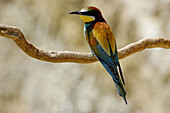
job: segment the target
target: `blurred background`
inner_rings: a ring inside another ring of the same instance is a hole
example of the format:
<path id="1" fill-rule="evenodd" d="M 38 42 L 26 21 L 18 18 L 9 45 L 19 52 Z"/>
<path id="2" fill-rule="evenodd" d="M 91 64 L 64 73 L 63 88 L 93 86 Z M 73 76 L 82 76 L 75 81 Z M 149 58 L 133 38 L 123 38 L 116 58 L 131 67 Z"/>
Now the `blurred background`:
<path id="1" fill-rule="evenodd" d="M 0 37 L 0 113 L 156 113 L 166 113 L 170 111 L 170 50 L 158 48 L 152 49 L 148 49 L 130 56 L 121 60 L 120 61 L 126 83 L 125 87 L 127 94 L 128 105 L 125 104 L 122 98 L 118 96 L 116 89 L 110 76 L 105 70 L 99 62 L 87 64 L 65 63 L 50 63 L 36 60 L 26 55 L 12 40 Z M 102 12 L 104 17 L 112 29 L 117 41 L 118 48 L 121 48 L 131 43 L 144 38 L 156 38 L 161 37 L 170 38 L 170 0 L 124 0 L 43 0 L 0 0 L 0 24 L 3 24 L 13 26 L 20 28 L 28 40 L 34 45 L 45 50 L 86 52 L 90 52 L 83 36 L 83 22 L 76 16 L 67 14 L 71 11 L 78 10 L 89 5 L 98 7 Z"/>

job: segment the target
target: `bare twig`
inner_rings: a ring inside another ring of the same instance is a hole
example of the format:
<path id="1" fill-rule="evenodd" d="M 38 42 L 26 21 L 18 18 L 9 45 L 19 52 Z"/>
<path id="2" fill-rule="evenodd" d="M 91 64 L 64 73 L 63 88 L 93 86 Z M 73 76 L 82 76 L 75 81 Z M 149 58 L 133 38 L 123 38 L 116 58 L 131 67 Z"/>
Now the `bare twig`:
<path id="1" fill-rule="evenodd" d="M 0 36 L 2 36 L 14 40 L 17 45 L 28 55 L 36 59 L 49 62 L 58 63 L 70 62 L 79 63 L 91 63 L 97 61 L 97 59 L 90 53 L 71 52 L 67 51 L 46 51 L 38 48 L 34 46 L 29 42 L 26 40 L 22 32 L 17 28 L 9 26 L 1 25 L 0 23 Z M 130 55 L 148 48 L 155 48 L 157 47 L 166 49 L 170 49 L 170 39 L 162 38 L 146 38 L 130 44 L 121 49 L 118 50 L 119 58 L 120 59 L 122 59 Z"/>

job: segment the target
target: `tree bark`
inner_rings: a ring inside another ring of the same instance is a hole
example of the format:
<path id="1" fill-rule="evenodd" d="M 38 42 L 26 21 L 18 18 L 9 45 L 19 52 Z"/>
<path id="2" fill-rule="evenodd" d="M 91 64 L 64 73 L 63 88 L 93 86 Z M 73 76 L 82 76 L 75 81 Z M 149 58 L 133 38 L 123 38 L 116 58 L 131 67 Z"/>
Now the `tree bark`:
<path id="1" fill-rule="evenodd" d="M 96 61 L 98 60 L 90 53 L 71 52 L 69 51 L 48 51 L 38 48 L 33 45 L 28 41 L 27 41 L 22 32 L 18 28 L 10 26 L 2 25 L 0 23 L 0 36 L 5 37 L 11 39 L 28 55 L 33 58 L 44 61 L 48 62 L 59 63 L 64 63 L 68 62 L 77 63 L 92 63 Z M 164 38 L 146 38 L 130 44 L 118 50 L 118 53 L 119 59 L 122 59 L 137 52 L 139 52 L 145 49 L 150 48 L 159 48 L 170 49 L 170 39 Z"/>

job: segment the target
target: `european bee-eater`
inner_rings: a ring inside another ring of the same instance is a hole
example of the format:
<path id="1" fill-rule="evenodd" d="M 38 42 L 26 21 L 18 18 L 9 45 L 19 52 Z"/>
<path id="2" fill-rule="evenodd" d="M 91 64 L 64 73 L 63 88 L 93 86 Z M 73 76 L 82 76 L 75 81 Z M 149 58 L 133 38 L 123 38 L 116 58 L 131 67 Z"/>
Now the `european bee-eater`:
<path id="1" fill-rule="evenodd" d="M 113 34 L 112 31 L 107 23 L 103 17 L 100 10 L 98 8 L 94 7 L 87 7 L 82 9 L 79 11 L 75 11 L 68 13 L 71 14 L 76 14 L 80 16 L 84 23 L 84 34 L 87 42 L 89 46 L 91 51 L 94 55 L 101 63 L 112 77 L 116 87 L 119 95 L 122 96 L 126 104 L 127 104 L 126 97 L 126 92 L 123 86 L 124 83 L 125 86 L 125 84 L 119 61 L 118 58 L 118 54 L 116 44 L 116 42 Z M 119 68 L 119 73 L 118 71 Z M 120 79 L 121 76 L 121 81 Z M 123 81 L 123 84 L 122 83 Z"/>

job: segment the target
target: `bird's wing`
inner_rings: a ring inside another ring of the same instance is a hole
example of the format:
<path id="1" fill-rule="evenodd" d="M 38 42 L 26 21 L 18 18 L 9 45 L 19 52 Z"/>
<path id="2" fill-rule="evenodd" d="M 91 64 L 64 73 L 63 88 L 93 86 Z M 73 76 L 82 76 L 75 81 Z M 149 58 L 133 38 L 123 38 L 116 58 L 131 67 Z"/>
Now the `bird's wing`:
<path id="1" fill-rule="evenodd" d="M 115 41 L 114 36 L 110 28 L 107 23 L 103 22 L 97 22 L 94 27 L 92 32 L 93 32 L 94 37 L 96 38 L 99 43 L 108 55 L 111 56 L 111 52 L 112 51 L 114 55 L 115 53 Z M 109 49 L 111 48 L 111 50 Z"/>
<path id="2" fill-rule="evenodd" d="M 103 22 L 97 22 L 94 27 L 92 31 L 94 36 L 97 40 L 103 49 L 107 54 L 107 55 L 102 54 L 102 56 L 99 56 L 103 58 L 98 60 L 106 60 L 104 61 L 112 65 L 115 63 L 117 64 L 116 67 L 118 66 L 119 68 L 119 72 L 123 83 L 125 86 L 125 84 L 123 76 L 120 65 L 118 59 L 117 52 L 116 48 L 117 50 L 115 43 L 116 43 L 115 40 L 114 36 L 110 28 L 107 23 Z M 118 81 L 118 78 L 113 77 L 115 81 Z M 115 56 L 114 59 L 110 58 L 114 55 Z M 113 61 L 114 63 L 111 62 Z M 104 62 L 103 63 L 104 65 Z"/>

